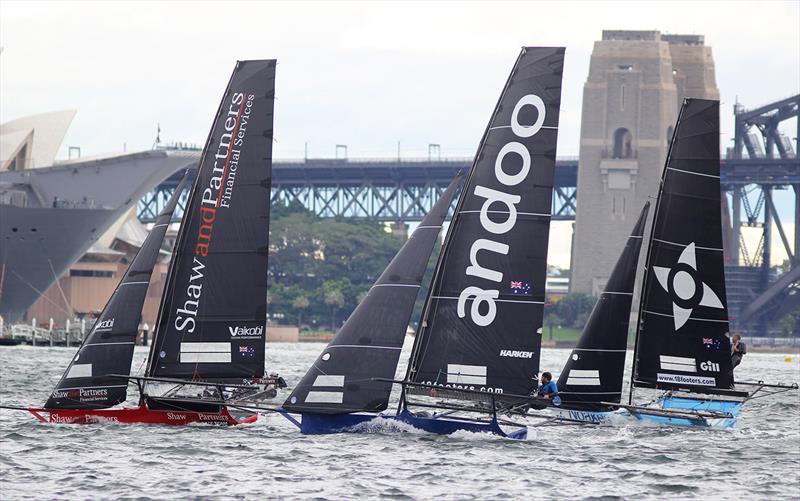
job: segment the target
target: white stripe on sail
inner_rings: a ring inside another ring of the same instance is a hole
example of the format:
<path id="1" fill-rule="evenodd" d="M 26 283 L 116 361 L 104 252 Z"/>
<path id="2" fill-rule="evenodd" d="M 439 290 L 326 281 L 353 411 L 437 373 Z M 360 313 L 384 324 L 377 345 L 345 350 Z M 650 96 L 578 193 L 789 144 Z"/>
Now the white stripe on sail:
<path id="1" fill-rule="evenodd" d="M 180 357 L 180 363 L 231 363 L 231 356 L 230 352 L 226 353 L 214 352 L 201 352 L 193 353 L 181 352 Z"/>
<path id="2" fill-rule="evenodd" d="M 662 362 L 660 365 L 662 369 L 667 370 L 671 370 L 681 372 L 686 372 L 693 373 L 697 372 L 695 367 L 679 364 L 673 364 Z"/>
<path id="3" fill-rule="evenodd" d="M 591 378 L 599 378 L 599 370 L 581 370 L 573 369 L 569 371 L 569 377 L 575 377 L 582 378 L 580 377 Z"/>
<path id="4" fill-rule="evenodd" d="M 479 366 L 452 364 L 447 364 L 447 383 L 486 385 L 486 374 L 487 370 L 486 366 Z"/>
<path id="5" fill-rule="evenodd" d="M 672 370 L 680 372 L 688 372 L 693 373 L 697 372 L 695 359 L 691 358 L 662 355 L 660 357 L 660 365 L 663 370 Z"/>
<path id="6" fill-rule="evenodd" d="M 664 355 L 660 355 L 660 361 L 669 363 L 689 365 L 694 366 L 696 362 L 694 358 L 682 357 Z"/>
<path id="7" fill-rule="evenodd" d="M 92 377 L 92 364 L 73 364 L 70 369 L 66 377 L 68 379 L 73 378 Z"/>
<path id="8" fill-rule="evenodd" d="M 345 375 L 318 375 L 314 381 L 313 386 L 332 386 L 343 387 L 344 383 Z"/>
<path id="9" fill-rule="evenodd" d="M 341 404 L 343 401 L 343 392 L 330 392 L 316 391 L 312 391 L 307 394 L 305 401 L 307 403 L 332 403 Z"/>
<path id="10" fill-rule="evenodd" d="M 583 370 L 573 369 L 569 371 L 567 383 L 568 385 L 589 386 L 599 386 L 601 385 L 599 377 L 599 370 Z"/>
<path id="11" fill-rule="evenodd" d="M 231 342 L 182 342 L 180 348 L 181 353 L 230 353 L 231 349 Z"/>
<path id="12" fill-rule="evenodd" d="M 578 378 L 570 376 L 567 380 L 567 385 L 574 386 L 601 386 L 600 380 L 597 378 Z"/>

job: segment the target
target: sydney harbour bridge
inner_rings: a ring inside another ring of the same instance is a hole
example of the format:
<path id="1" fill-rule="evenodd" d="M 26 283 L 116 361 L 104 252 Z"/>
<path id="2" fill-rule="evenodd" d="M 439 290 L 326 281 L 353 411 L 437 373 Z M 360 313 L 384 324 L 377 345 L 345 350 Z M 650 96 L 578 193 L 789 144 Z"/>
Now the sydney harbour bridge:
<path id="1" fill-rule="evenodd" d="M 740 331 L 767 333 L 776 319 L 800 306 L 800 233 L 797 229 L 800 217 L 800 159 L 797 154 L 800 134 L 800 94 L 751 110 L 736 107 L 734 144 L 721 164 L 721 185 L 725 212 L 729 217 L 725 224 L 725 246 L 729 264 L 726 268 L 728 300 L 734 325 Z M 468 171 L 472 158 L 443 158 L 438 155 L 438 145 L 430 145 L 427 158 L 363 159 L 334 158 L 285 161 L 276 160 L 273 164 L 273 200 L 287 204 L 297 201 L 321 217 L 339 217 L 386 222 L 401 226 L 421 219 L 459 171 Z M 553 220 L 567 221 L 574 220 L 577 207 L 577 183 L 578 159 L 563 158 L 556 161 L 552 212 Z M 181 175 L 177 173 L 140 201 L 138 215 L 142 222 L 152 222 L 177 186 Z M 789 267 L 779 275 L 769 266 L 772 254 L 772 233 L 776 230 L 789 258 Z M 776 209 L 772 195 L 778 190 L 793 190 L 794 210 L 782 218 Z M 794 117 L 798 126 L 794 149 L 789 138 L 780 134 L 779 124 Z M 747 227 L 760 229 L 760 241 L 755 247 L 746 245 L 741 230 Z M 794 223 L 794 236 L 787 234 L 784 223 Z"/>

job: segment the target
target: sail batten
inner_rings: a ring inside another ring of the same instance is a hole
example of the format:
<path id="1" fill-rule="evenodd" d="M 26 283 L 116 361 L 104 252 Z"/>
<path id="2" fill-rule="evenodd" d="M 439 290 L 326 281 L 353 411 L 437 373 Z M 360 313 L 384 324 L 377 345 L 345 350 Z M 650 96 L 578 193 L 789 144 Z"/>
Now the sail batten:
<path id="1" fill-rule="evenodd" d="M 649 242 L 647 265 L 640 307 L 633 381 L 634 385 L 672 389 L 684 389 L 713 393 L 733 388 L 733 374 L 730 357 L 729 327 L 725 285 L 720 195 L 719 140 L 719 101 L 686 98 L 683 104 L 674 133 L 662 179 Z"/>
<path id="2" fill-rule="evenodd" d="M 128 374 L 130 370 L 141 314 L 152 272 L 156 264 L 164 237 L 180 197 L 192 179 L 193 173 L 187 172 L 159 216 L 114 292 L 74 357 L 45 405 L 49 409 L 84 409 L 113 407 L 127 399 L 127 384 L 120 384 L 120 378 L 109 377 L 110 374 Z"/>
<path id="3" fill-rule="evenodd" d="M 420 331 L 417 336 L 406 379 L 414 383 L 437 385 L 455 385 L 493 393 L 526 394 L 535 387 L 539 369 L 543 304 L 545 299 L 546 260 L 551 208 L 564 50 L 560 48 L 524 48 L 519 55 L 486 128 L 451 224 L 423 313 Z M 452 367 L 468 368 L 474 373 L 465 378 L 452 374 Z"/>
<path id="4" fill-rule="evenodd" d="M 447 215 L 456 191 L 462 180 L 460 174 L 449 186 L 390 263 L 330 343 L 323 351 L 283 405 L 284 409 L 294 412 L 325 414 L 340 414 L 364 411 L 378 412 L 387 408 L 398 361 L 409 322 L 423 277 L 442 224 Z"/>
<path id="5" fill-rule="evenodd" d="M 275 60 L 238 61 L 221 101 L 200 161 L 198 176 L 189 199 L 171 263 L 146 375 L 164 378 L 219 380 L 259 378 L 264 374 L 269 207 L 272 167 L 273 112 L 275 87 Z"/>

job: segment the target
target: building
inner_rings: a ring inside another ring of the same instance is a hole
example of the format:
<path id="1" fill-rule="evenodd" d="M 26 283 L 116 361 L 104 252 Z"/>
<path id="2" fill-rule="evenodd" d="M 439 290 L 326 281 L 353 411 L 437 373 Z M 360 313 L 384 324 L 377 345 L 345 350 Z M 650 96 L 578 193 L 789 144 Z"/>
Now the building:
<path id="1" fill-rule="evenodd" d="M 655 196 L 680 104 L 684 97 L 719 99 L 711 48 L 704 45 L 704 37 L 699 35 L 663 35 L 657 31 L 603 31 L 602 40 L 595 42 L 588 77 L 584 87 L 578 177 L 578 203 L 571 260 L 570 291 L 599 295 L 645 202 Z"/>
<path id="2" fill-rule="evenodd" d="M 80 156 L 80 147 L 69 146 L 69 152 L 76 157 L 62 162 L 55 158 L 76 111 L 68 110 L 23 117 L 0 125 L 0 316 L 8 326 L 19 321 L 40 295 L 68 270 L 71 264 L 84 255 L 115 222 L 137 204 L 139 198 L 173 173 L 196 163 L 196 154 L 182 151 L 151 150 L 134 153 L 113 154 L 89 158 Z M 64 306 L 63 296 L 57 304 Z"/>
<path id="3" fill-rule="evenodd" d="M 135 211 L 130 211 L 127 216 L 119 221 L 105 234 L 53 284 L 47 289 L 25 313 L 22 320 L 27 323 L 35 319 L 38 326 L 48 325 L 51 318 L 55 327 L 63 327 L 68 319 L 72 321 L 79 319 L 94 320 L 99 314 L 119 283 L 132 260 L 147 235 L 147 229 L 135 218 Z M 152 327 L 155 323 L 169 264 L 170 252 L 162 250 L 161 255 L 153 271 L 142 312 L 142 323 Z"/>

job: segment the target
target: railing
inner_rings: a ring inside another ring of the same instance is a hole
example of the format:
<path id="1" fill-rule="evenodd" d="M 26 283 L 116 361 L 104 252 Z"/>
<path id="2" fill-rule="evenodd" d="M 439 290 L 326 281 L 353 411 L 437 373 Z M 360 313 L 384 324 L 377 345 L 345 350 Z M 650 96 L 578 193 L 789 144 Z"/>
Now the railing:
<path id="1" fill-rule="evenodd" d="M 72 327 L 68 332 L 66 329 L 55 329 L 51 330 L 46 328 L 36 327 L 26 324 L 17 324 L 10 327 L 9 332 L 11 338 L 28 344 L 45 346 L 50 345 L 71 346 L 80 344 L 83 337 L 83 334 L 79 326 Z"/>
<path id="2" fill-rule="evenodd" d="M 800 337 L 751 337 L 742 337 L 742 341 L 752 346 L 764 346 L 787 347 L 793 347 L 800 348 Z"/>

